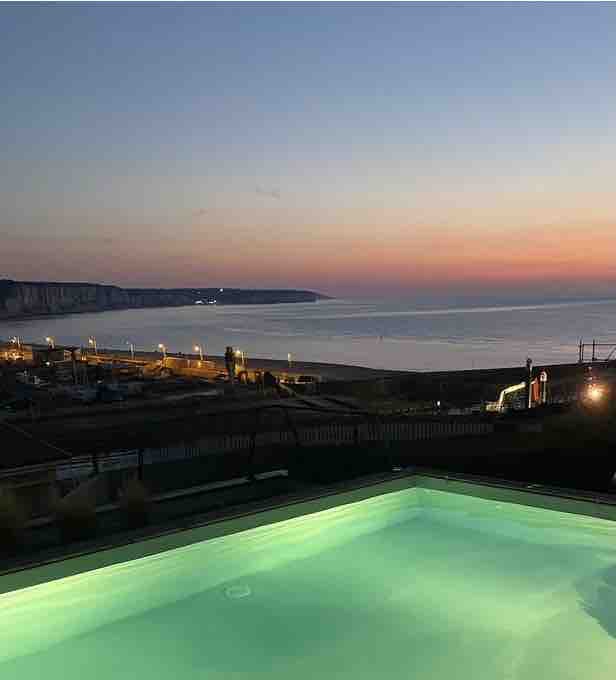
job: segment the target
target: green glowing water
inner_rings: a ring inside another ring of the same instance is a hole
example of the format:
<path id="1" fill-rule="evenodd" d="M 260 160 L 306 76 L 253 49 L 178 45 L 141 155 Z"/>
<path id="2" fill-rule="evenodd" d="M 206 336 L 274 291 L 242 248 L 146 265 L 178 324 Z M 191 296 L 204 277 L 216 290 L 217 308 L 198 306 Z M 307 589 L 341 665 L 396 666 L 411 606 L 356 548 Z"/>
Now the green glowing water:
<path id="1" fill-rule="evenodd" d="M 419 489 L 398 492 L 220 538 L 0 596 L 0 679 L 5 680 L 125 680 L 231 680 L 248 677 L 278 680 L 404 678 L 473 680 L 613 678 L 616 665 L 616 527 L 607 521 Z"/>

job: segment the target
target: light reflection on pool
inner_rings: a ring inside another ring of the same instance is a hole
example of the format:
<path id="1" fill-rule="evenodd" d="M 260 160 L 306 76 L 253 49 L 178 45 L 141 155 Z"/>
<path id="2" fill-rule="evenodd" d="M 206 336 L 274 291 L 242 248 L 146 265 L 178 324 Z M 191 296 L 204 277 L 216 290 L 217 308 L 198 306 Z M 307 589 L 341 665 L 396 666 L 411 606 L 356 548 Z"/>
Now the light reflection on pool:
<path id="1" fill-rule="evenodd" d="M 0 595 L 0 678 L 63 680 L 137 678 L 160 679 L 303 678 L 406 678 L 507 679 L 611 678 L 616 664 L 616 524 L 606 520 L 427 489 L 409 488 L 213 539 Z"/>

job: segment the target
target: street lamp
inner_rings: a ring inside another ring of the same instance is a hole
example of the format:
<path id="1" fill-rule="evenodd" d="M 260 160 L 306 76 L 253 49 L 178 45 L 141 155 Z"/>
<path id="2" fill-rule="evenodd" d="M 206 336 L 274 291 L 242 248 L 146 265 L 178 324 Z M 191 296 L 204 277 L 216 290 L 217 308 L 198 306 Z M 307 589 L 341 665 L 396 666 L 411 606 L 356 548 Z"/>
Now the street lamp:
<path id="1" fill-rule="evenodd" d="M 23 354 L 20 354 L 21 350 L 21 345 L 22 341 L 19 336 L 13 336 L 10 340 L 11 344 L 15 345 L 16 349 L 12 351 L 10 356 L 14 359 L 23 358 Z M 9 354 L 7 351 L 6 354 L 8 360 Z"/>
<path id="2" fill-rule="evenodd" d="M 289 352 L 287 356 L 289 369 L 291 368 L 292 360 L 292 354 L 290 353 Z"/>
<path id="3" fill-rule="evenodd" d="M 95 354 L 96 356 L 98 352 L 97 349 L 97 342 L 95 337 L 94 336 L 90 336 L 88 340 L 89 345 L 93 347 L 94 349 Z"/>
<path id="4" fill-rule="evenodd" d="M 200 361 L 202 361 L 204 360 L 203 351 L 203 347 L 200 345 L 195 345 L 193 350 L 199 353 Z"/>
<path id="5" fill-rule="evenodd" d="M 55 349 L 55 340 L 53 337 L 49 336 L 48 335 L 45 339 L 45 340 L 48 344 L 50 348 L 51 349 Z"/>
<path id="6" fill-rule="evenodd" d="M 130 353 L 131 355 L 131 359 L 134 360 L 134 343 L 130 341 L 126 341 L 126 344 L 129 345 Z"/>
<path id="7" fill-rule="evenodd" d="M 166 357 L 166 347 L 163 343 L 159 343 L 158 345 L 158 349 L 161 350 L 163 357 L 162 363 L 163 367 L 165 365 Z"/>

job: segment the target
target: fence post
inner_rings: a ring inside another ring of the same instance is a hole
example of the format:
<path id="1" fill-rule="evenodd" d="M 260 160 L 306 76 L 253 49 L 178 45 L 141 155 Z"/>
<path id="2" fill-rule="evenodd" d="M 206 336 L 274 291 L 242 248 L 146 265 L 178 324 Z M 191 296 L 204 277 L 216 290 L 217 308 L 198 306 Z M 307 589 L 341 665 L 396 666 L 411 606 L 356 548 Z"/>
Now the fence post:
<path id="1" fill-rule="evenodd" d="M 256 440 L 258 428 L 259 427 L 261 410 L 256 408 L 255 415 L 255 419 L 253 432 L 251 433 L 250 446 L 248 461 L 248 477 L 250 481 L 255 481 L 256 477 L 254 471 L 254 461 L 256 453 Z"/>
<path id="2" fill-rule="evenodd" d="M 290 415 L 287 408 L 283 406 L 284 416 L 285 414 L 285 419 L 289 428 L 292 432 L 295 440 L 296 448 L 301 446 L 300 438 L 299 437 L 299 433 Z"/>

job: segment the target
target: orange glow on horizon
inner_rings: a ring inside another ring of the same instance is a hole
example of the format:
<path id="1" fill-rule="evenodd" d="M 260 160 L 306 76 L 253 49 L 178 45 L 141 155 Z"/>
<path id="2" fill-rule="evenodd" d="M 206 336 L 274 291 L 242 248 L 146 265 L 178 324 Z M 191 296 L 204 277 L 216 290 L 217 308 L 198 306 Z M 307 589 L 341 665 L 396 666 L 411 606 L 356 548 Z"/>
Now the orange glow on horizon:
<path id="1" fill-rule="evenodd" d="M 584 285 L 599 283 L 604 286 L 616 281 L 616 264 L 612 258 L 616 248 L 616 221 L 603 221 L 592 224 L 572 223 L 568 225 L 497 230 L 470 226 L 466 229 L 386 226 L 372 229 L 369 236 L 362 227 L 321 226 L 316 234 L 286 232 L 275 237 L 242 234 L 230 244 L 220 237 L 204 239 L 191 237 L 143 240 L 114 239 L 98 242 L 43 238 L 27 244 L 32 256 L 32 270 L 13 277 L 35 280 L 44 272 L 47 279 L 116 282 L 122 285 L 176 287 L 194 285 L 222 284 L 241 287 L 280 287 L 311 288 L 335 295 L 339 289 L 363 288 L 408 290 L 417 287 L 427 290 L 443 291 L 463 286 L 477 289 L 540 286 L 561 282 Z M 23 250 L 26 241 L 10 237 L 5 241 L 0 260 L 1 268 L 10 273 L 10 264 Z"/>

